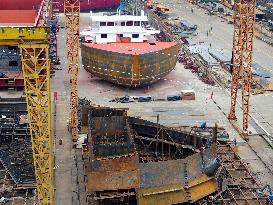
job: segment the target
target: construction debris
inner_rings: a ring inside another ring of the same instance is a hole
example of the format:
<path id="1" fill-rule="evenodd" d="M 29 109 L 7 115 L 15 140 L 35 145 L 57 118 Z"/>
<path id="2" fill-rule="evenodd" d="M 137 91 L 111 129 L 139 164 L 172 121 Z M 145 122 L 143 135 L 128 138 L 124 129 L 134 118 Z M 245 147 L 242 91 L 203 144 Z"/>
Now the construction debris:
<path id="1" fill-rule="evenodd" d="M 129 96 L 127 95 L 123 97 L 119 97 L 112 100 L 109 102 L 123 103 L 128 103 L 135 102 L 134 99 L 133 99 Z"/>
<path id="2" fill-rule="evenodd" d="M 259 191 L 263 189 L 256 180 L 254 175 L 250 172 L 247 166 L 233 150 L 231 146 L 227 144 L 218 145 L 217 155 L 221 161 L 221 165 L 216 176 L 218 182 L 219 190 L 215 195 L 211 195 L 204 200 L 201 200 L 197 203 L 200 205 L 210 205 L 227 204 L 231 205 L 240 204 L 257 204 L 268 205 L 273 204 L 271 199 L 269 195 Z"/>
<path id="3" fill-rule="evenodd" d="M 181 96 L 179 95 L 168 95 L 167 97 L 167 101 L 176 101 L 181 100 Z"/>
<path id="4" fill-rule="evenodd" d="M 182 90 L 181 93 L 182 100 L 195 100 L 195 91 L 193 90 Z"/>

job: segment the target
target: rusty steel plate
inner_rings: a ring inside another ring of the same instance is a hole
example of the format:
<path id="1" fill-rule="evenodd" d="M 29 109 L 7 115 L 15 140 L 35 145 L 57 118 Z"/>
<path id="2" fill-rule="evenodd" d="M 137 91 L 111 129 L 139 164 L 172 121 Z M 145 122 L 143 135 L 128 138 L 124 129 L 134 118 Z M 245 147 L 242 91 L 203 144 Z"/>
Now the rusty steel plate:
<path id="1" fill-rule="evenodd" d="M 99 160 L 95 160 L 90 167 L 91 170 L 87 173 L 88 180 L 87 187 L 88 191 L 99 191 L 108 190 L 125 189 L 138 188 L 140 182 L 139 175 L 140 177 L 139 170 L 138 155 L 133 155 L 131 156 L 122 157 L 116 158 Z"/>
<path id="2" fill-rule="evenodd" d="M 122 157 L 110 159 L 96 160 L 92 163 L 91 162 L 91 167 L 90 167 L 92 172 L 109 171 L 127 171 L 140 169 L 139 168 L 138 156 L 137 155 L 133 155 L 131 156 Z"/>

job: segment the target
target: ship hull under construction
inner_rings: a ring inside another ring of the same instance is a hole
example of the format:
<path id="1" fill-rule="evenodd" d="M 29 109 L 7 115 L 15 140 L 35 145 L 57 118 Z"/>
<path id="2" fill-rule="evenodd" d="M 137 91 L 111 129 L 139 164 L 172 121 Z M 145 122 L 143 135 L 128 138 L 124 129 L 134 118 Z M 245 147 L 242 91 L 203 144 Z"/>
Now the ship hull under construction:
<path id="1" fill-rule="evenodd" d="M 144 43 L 121 43 L 99 44 L 87 43 L 82 45 L 81 52 L 82 50 L 82 60 L 85 69 L 93 75 L 116 84 L 133 87 L 138 87 L 151 84 L 161 79 L 174 69 L 177 62 L 178 45 L 174 42 L 162 42 L 150 43 L 146 42 Z"/>
<path id="2" fill-rule="evenodd" d="M 42 2 L 42 0 L 1 0 L 0 3 L 0 7 L 1 9 L 10 10 L 38 10 Z M 101 9 L 113 9 L 118 7 L 120 3 L 120 0 L 82 0 L 81 3 L 81 11 L 87 11 Z M 61 11 L 63 11 L 64 6 L 63 4 L 64 0 L 58 0 L 54 2 L 58 3 L 53 5 L 55 6 Z"/>
<path id="3" fill-rule="evenodd" d="M 94 200 L 100 201 L 100 204 L 116 204 L 117 201 L 123 201 L 126 205 L 130 201 L 136 201 L 136 205 L 168 205 L 189 202 L 194 202 L 216 191 L 217 189 L 217 183 L 215 177 L 216 172 L 219 166 L 216 153 L 217 147 L 215 141 L 216 137 L 214 128 L 214 135 L 198 135 L 199 131 L 191 129 L 186 132 L 180 131 L 173 128 L 164 127 L 159 124 L 137 118 L 127 116 L 127 112 L 122 109 L 115 109 L 104 107 L 99 107 L 85 106 L 82 110 L 83 118 L 82 125 L 87 126 L 88 132 L 88 137 L 83 156 L 84 160 L 85 174 L 85 188 L 88 196 L 95 195 Z M 92 205 L 94 202 L 89 201 Z"/>

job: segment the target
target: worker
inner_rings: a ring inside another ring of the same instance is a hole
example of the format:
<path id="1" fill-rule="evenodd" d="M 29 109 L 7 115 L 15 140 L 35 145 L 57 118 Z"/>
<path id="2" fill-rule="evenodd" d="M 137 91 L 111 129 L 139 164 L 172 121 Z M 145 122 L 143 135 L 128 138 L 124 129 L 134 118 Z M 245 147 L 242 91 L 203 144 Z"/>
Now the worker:
<path id="1" fill-rule="evenodd" d="M 208 198 L 208 202 L 211 203 L 213 202 L 214 198 L 213 196 L 209 196 Z"/>
<path id="2" fill-rule="evenodd" d="M 56 90 L 54 93 L 54 102 L 56 102 L 58 98 L 58 92 Z"/>
<path id="3" fill-rule="evenodd" d="M 272 201 L 273 203 L 273 194 L 271 193 L 268 197 L 269 201 Z"/>
<path id="4" fill-rule="evenodd" d="M 207 127 L 206 122 L 202 122 L 201 125 L 201 129 L 205 130 Z"/>
<path id="5" fill-rule="evenodd" d="M 211 93 L 211 100 L 213 97 L 213 90 Z"/>
<path id="6" fill-rule="evenodd" d="M 236 138 L 234 138 L 233 143 L 235 147 L 237 146 L 237 142 Z"/>
<path id="7" fill-rule="evenodd" d="M 268 183 L 267 185 L 266 185 L 260 189 L 258 191 L 257 189 L 257 194 L 260 196 L 267 196 L 268 200 L 272 202 L 273 200 L 273 194 L 272 189 Z"/>
<path id="8" fill-rule="evenodd" d="M 210 44 L 210 49 L 211 47 L 211 42 Z"/>
<path id="9" fill-rule="evenodd" d="M 212 31 L 212 25 L 210 30 Z"/>
<path id="10" fill-rule="evenodd" d="M 193 8 L 191 8 L 191 13 L 193 13 Z"/>

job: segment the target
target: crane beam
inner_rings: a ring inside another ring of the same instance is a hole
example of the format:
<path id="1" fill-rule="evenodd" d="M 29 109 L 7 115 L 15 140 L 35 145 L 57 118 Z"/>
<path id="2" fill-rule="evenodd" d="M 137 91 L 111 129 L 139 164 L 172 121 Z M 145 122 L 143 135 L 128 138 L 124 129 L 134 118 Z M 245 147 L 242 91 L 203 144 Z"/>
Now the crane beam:
<path id="1" fill-rule="evenodd" d="M 25 42 L 34 43 L 41 43 L 41 42 L 45 43 L 49 43 L 50 41 L 50 30 L 49 28 L 39 27 L 32 28 L 28 27 L 3 27 L 1 28 L 0 29 L 0 45 L 15 45 L 15 46 Z"/>
<path id="2" fill-rule="evenodd" d="M 66 36 L 67 55 L 68 59 L 68 66 L 70 81 L 69 80 L 70 86 L 70 110 L 71 114 L 70 121 L 70 126 L 72 134 L 72 138 L 74 142 L 78 140 L 78 83 L 79 61 L 79 43 L 80 21 L 80 0 L 65 0 L 64 3 L 65 22 Z"/>

